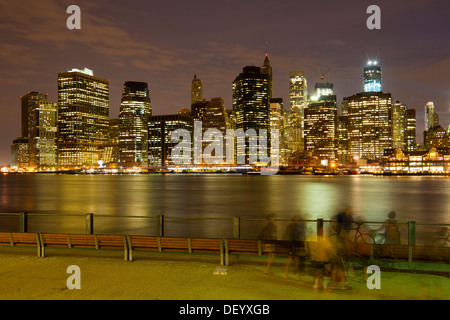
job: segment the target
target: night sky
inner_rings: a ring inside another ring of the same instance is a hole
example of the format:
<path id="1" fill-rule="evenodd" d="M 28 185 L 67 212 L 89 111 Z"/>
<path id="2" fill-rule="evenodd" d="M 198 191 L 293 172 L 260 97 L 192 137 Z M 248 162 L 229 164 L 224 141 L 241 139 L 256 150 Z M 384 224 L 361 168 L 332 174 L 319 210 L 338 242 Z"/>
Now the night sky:
<path id="1" fill-rule="evenodd" d="M 433 101 L 442 126 L 447 127 L 450 122 L 450 2 L 446 0 L 375 1 L 229 0 L 216 0 L 78 1 L 28 0 L 12 1 L 0 0 L 0 129 L 0 165 L 8 165 L 10 160 L 10 145 L 20 134 L 20 97 L 30 91 L 48 92 L 50 101 L 57 102 L 57 74 L 75 67 L 92 69 L 95 75 L 110 80 L 110 118 L 118 117 L 122 86 L 125 81 L 148 81 L 154 114 L 169 114 L 190 106 L 190 85 L 194 74 L 203 81 L 203 98 L 223 97 L 227 108 L 231 110 L 232 82 L 245 65 L 263 65 L 267 41 L 269 56 L 274 75 L 274 97 L 284 98 L 285 108 L 289 108 L 289 70 L 305 70 L 310 94 L 320 77 L 317 62 L 333 84 L 338 100 L 362 91 L 362 79 L 367 50 L 370 57 L 377 57 L 383 69 L 383 91 L 391 93 L 394 101 L 398 100 L 417 110 L 418 142 L 422 142 L 424 106 L 429 101 Z M 381 9 L 381 30 L 369 30 L 366 26 L 367 6 L 377 4 Z M 67 30 L 67 7 L 74 4 L 81 8 L 81 30 Z"/>

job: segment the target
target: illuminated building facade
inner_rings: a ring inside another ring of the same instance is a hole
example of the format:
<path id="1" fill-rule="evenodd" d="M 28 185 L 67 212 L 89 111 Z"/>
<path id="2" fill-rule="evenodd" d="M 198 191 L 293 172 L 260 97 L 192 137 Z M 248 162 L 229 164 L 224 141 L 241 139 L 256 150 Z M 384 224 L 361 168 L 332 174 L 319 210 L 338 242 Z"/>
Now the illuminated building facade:
<path id="1" fill-rule="evenodd" d="M 382 92 L 382 70 L 381 66 L 378 65 L 378 61 L 374 60 L 369 60 L 364 68 L 363 88 L 364 92 Z"/>
<path id="2" fill-rule="evenodd" d="M 415 151 L 417 147 L 416 136 L 416 110 L 414 109 L 409 109 L 407 110 L 406 131 L 406 143 L 407 151 Z"/>
<path id="3" fill-rule="evenodd" d="M 107 142 L 103 145 L 102 160 L 105 165 L 109 167 L 114 167 L 118 164 L 119 160 L 119 118 L 110 119 L 109 124 L 109 138 Z"/>
<path id="4" fill-rule="evenodd" d="M 270 112 L 269 95 L 269 79 L 267 74 L 263 74 L 260 68 L 255 66 L 248 66 L 243 68 L 243 72 L 233 80 L 233 110 L 235 115 L 236 129 L 241 129 L 245 132 L 250 129 L 255 130 L 260 143 L 259 129 L 267 130 L 267 140 L 269 136 L 269 116 Z M 240 141 L 243 137 L 239 137 L 237 143 L 241 145 L 245 144 L 245 148 L 238 148 L 239 152 L 244 152 L 244 154 L 237 154 L 238 157 L 245 157 L 245 161 L 249 164 L 250 159 L 258 157 L 260 160 L 259 154 L 250 154 L 251 150 L 248 140 Z M 267 155 L 270 155 L 270 147 L 267 143 Z"/>
<path id="5" fill-rule="evenodd" d="M 14 140 L 11 146 L 11 161 L 10 163 L 11 169 L 20 170 L 20 171 L 24 170 L 28 170 L 29 162 L 29 152 L 28 147 L 29 149 L 28 138 L 21 137 Z"/>
<path id="6" fill-rule="evenodd" d="M 438 148 L 432 147 L 426 151 L 404 151 L 400 149 L 386 149 L 382 165 L 386 171 L 400 173 L 429 173 L 450 172 L 450 150 L 447 148 Z"/>
<path id="7" fill-rule="evenodd" d="M 434 103 L 430 101 L 425 106 L 425 131 L 427 131 L 432 128 L 438 126 L 439 126 L 439 117 L 437 113 L 435 112 Z"/>
<path id="8" fill-rule="evenodd" d="M 399 148 L 403 150 L 407 150 L 407 106 L 403 104 L 397 102 L 392 105 L 392 148 Z"/>
<path id="9" fill-rule="evenodd" d="M 440 126 L 435 126 L 424 132 L 424 144 L 426 148 L 433 148 L 431 147 L 440 148 L 450 148 L 450 136 L 448 132 L 444 127 Z"/>
<path id="10" fill-rule="evenodd" d="M 98 162 L 101 156 L 101 150 L 104 143 L 108 141 L 109 121 L 109 81 L 95 76 L 91 70 L 85 68 L 84 70 L 74 69 L 70 71 L 58 74 L 58 165 L 61 169 L 70 168 L 98 166 Z"/>
<path id="11" fill-rule="evenodd" d="M 149 138 L 148 149 L 149 147 L 148 158 L 149 167 L 166 167 L 170 165 L 175 165 L 178 163 L 192 163 L 192 141 L 191 141 L 189 154 L 180 154 L 181 159 L 172 159 L 172 151 L 175 146 L 179 144 L 179 141 L 172 141 L 172 133 L 178 129 L 187 129 L 193 138 L 193 121 L 192 117 L 188 117 L 178 114 L 173 115 L 164 115 L 150 116 L 148 126 Z"/>
<path id="12" fill-rule="evenodd" d="M 147 83 L 143 82 L 126 82 L 123 87 L 120 112 L 119 115 L 119 166 L 126 167 L 147 167 L 148 163 L 148 120 L 151 115 L 152 111 L 150 103 L 149 91 Z"/>
<path id="13" fill-rule="evenodd" d="M 202 83 L 200 79 L 199 80 L 195 74 L 191 85 L 191 105 L 195 103 L 203 101 L 202 87 Z"/>
<path id="14" fill-rule="evenodd" d="M 364 92 L 345 98 L 348 102 L 348 116 L 349 156 L 352 159 L 357 159 L 376 160 L 382 158 L 384 149 L 392 148 L 392 98 L 390 93 Z"/>
<path id="15" fill-rule="evenodd" d="M 29 92 L 21 97 L 21 121 L 22 137 L 28 138 L 30 122 L 33 120 L 30 116 L 32 109 L 35 109 L 38 102 L 39 101 L 48 99 L 48 95 L 43 93 L 35 92 Z"/>
<path id="16" fill-rule="evenodd" d="M 289 73 L 290 91 L 290 108 L 286 115 L 286 136 L 288 148 L 290 153 L 299 152 L 303 151 L 304 147 L 304 111 L 307 106 L 307 80 L 303 71 L 292 71 Z"/>
<path id="17" fill-rule="evenodd" d="M 273 95 L 273 73 L 268 56 L 268 53 L 266 53 L 263 65 L 261 69 L 261 71 L 262 73 L 267 75 L 268 76 L 269 86 L 269 93 L 268 91 L 269 97 L 269 102 Z"/>
<path id="18" fill-rule="evenodd" d="M 288 153 L 285 136 L 285 119 L 286 121 L 285 111 L 283 107 L 283 98 L 272 98 L 270 104 L 270 131 L 274 130 L 278 130 L 279 133 L 278 138 L 279 148 L 278 153 L 279 157 L 279 164 L 282 166 L 287 165 L 289 153 Z M 272 132 L 269 136 L 272 137 Z"/>
<path id="19" fill-rule="evenodd" d="M 335 95 L 330 95 L 326 96 L 322 96 L 315 102 L 310 103 L 308 107 L 305 110 L 304 133 L 305 149 L 306 152 L 311 152 L 312 156 L 317 158 L 320 161 L 325 160 L 327 164 L 328 164 L 337 159 L 337 134 L 338 114 Z"/>
<path id="20" fill-rule="evenodd" d="M 22 133 L 28 140 L 28 153 L 29 161 L 28 168 L 34 170 L 45 170 L 56 169 L 57 165 L 57 147 L 56 143 L 57 127 L 57 105 L 48 101 L 48 95 L 36 92 L 30 92 L 21 97 L 22 113 Z"/>

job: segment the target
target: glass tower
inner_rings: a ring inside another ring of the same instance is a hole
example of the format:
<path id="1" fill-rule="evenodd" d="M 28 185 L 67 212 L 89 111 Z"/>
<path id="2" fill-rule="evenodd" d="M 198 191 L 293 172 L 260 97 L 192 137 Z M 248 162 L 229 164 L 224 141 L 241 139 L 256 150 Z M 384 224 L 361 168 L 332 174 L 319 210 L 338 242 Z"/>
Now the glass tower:
<path id="1" fill-rule="evenodd" d="M 269 99 L 269 76 L 261 72 L 261 68 L 254 66 L 248 66 L 243 68 L 243 72 L 237 76 L 233 82 L 233 110 L 235 114 L 236 129 L 241 129 L 245 132 L 248 130 L 255 130 L 259 142 L 259 129 L 267 130 L 267 140 L 268 138 L 270 106 Z M 256 155 L 249 146 L 249 142 L 246 138 L 245 145 L 245 154 L 238 150 L 237 157 L 244 157 L 247 164 L 253 163 L 252 159 L 260 159 L 258 150 Z M 245 142 L 238 139 L 238 144 L 243 146 Z M 267 145 L 269 151 L 269 146 Z"/>
<path id="2" fill-rule="evenodd" d="M 375 60 L 369 60 L 364 68 L 364 77 L 363 86 L 364 92 L 382 92 L 382 68 L 377 64 L 379 63 Z"/>
<path id="3" fill-rule="evenodd" d="M 120 112 L 119 115 L 119 165 L 123 167 L 148 167 L 148 119 L 152 112 L 150 101 L 148 85 L 144 82 L 126 82 L 123 87 Z"/>

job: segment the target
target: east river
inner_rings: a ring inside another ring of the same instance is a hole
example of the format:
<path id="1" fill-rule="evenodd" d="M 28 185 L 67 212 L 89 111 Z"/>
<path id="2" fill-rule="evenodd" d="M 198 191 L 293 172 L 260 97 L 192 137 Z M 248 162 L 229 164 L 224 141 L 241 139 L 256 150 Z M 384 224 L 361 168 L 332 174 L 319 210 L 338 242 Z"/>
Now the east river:
<path id="1" fill-rule="evenodd" d="M 228 237 L 233 235 L 233 217 L 239 217 L 241 222 L 241 235 L 254 237 L 262 225 L 267 214 L 275 213 L 280 223 L 280 233 L 292 215 L 299 215 L 304 220 L 329 219 L 348 205 L 353 208 L 355 218 L 366 221 L 383 222 L 389 211 L 396 211 L 398 220 L 402 222 L 414 221 L 418 223 L 418 231 L 433 228 L 429 226 L 419 226 L 420 223 L 450 224 L 450 177 L 410 176 L 393 177 L 363 175 L 341 176 L 310 176 L 294 175 L 258 176 L 213 174 L 209 175 L 67 175 L 45 174 L 9 174 L 0 176 L 0 213 L 29 212 L 29 232 L 76 232 L 81 233 L 85 231 L 85 213 L 94 213 L 95 233 L 144 234 L 152 235 L 156 232 L 157 216 L 164 215 L 165 236 L 176 236 Z M 17 218 L 0 215 L 0 231 L 16 230 Z M 314 224 L 310 222 L 309 228 L 314 231 Z M 47 214 L 41 216 L 35 213 Z"/>

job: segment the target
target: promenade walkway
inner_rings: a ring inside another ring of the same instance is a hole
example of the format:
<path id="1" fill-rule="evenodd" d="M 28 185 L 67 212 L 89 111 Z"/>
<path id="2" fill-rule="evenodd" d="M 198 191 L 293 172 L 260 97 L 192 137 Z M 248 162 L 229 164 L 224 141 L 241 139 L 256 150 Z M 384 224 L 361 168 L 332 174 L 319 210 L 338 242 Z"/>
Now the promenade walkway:
<path id="1" fill-rule="evenodd" d="M 284 269 L 283 257 L 276 260 L 270 275 L 264 274 L 265 266 L 264 260 L 241 259 L 232 262 L 226 275 L 213 274 L 218 266 L 216 256 L 167 253 L 148 253 L 136 254 L 134 262 L 124 261 L 122 255 L 116 252 L 76 251 L 59 251 L 55 249 L 44 258 L 38 258 L 30 248 L 0 248 L 0 299 L 7 300 L 159 300 L 323 300 L 403 300 L 407 299 L 432 300 L 450 300 L 450 278 L 436 275 L 394 272 L 381 272 L 381 289 L 368 289 L 365 282 L 361 281 L 363 276 L 362 271 L 354 271 L 349 274 L 351 290 L 313 290 L 313 277 L 307 272 L 302 273 L 298 281 L 292 273 L 287 279 L 283 277 Z M 68 289 L 66 283 L 69 276 L 66 269 L 73 264 L 80 267 L 81 289 Z"/>

